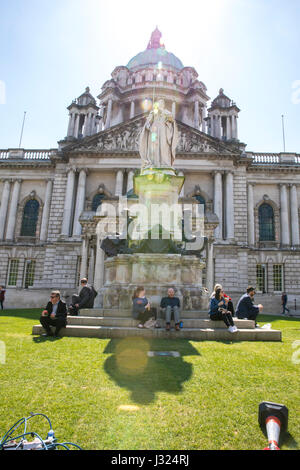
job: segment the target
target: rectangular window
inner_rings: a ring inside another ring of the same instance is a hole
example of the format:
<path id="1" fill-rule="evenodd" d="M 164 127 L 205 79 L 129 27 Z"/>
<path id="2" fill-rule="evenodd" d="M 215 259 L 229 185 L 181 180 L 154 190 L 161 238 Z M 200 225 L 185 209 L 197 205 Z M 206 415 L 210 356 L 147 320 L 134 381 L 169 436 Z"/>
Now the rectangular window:
<path id="1" fill-rule="evenodd" d="M 275 265 L 273 265 L 273 275 L 274 291 L 281 292 L 283 291 L 283 265 L 277 264 Z"/>
<path id="2" fill-rule="evenodd" d="M 35 277 L 35 272 L 36 262 L 32 260 L 26 260 L 25 263 L 25 269 L 24 284 L 24 288 L 32 287 L 34 283 Z"/>
<path id="3" fill-rule="evenodd" d="M 266 266 L 266 265 L 259 264 L 256 268 L 256 288 L 258 292 L 266 293 L 267 289 L 266 287 L 267 285 Z"/>
<path id="4" fill-rule="evenodd" d="M 10 286 L 13 287 L 17 285 L 18 272 L 19 268 L 19 260 L 15 259 L 11 259 L 9 263 L 8 279 L 7 283 L 9 287 Z"/>

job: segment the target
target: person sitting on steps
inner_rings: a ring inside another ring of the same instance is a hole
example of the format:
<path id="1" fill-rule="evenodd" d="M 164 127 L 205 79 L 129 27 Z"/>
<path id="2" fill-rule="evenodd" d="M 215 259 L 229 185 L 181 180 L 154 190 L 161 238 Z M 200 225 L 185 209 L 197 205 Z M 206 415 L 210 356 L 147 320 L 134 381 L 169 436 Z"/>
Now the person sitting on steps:
<path id="1" fill-rule="evenodd" d="M 259 304 L 260 305 L 254 305 L 255 287 L 249 286 L 246 293 L 240 299 L 237 305 L 236 312 L 238 319 L 246 319 L 255 321 L 255 326 L 257 327 L 256 319 L 259 313 L 261 313 L 263 309 L 263 305 Z"/>
<path id="2" fill-rule="evenodd" d="M 77 316 L 80 309 L 90 309 L 94 307 L 94 300 L 97 294 L 95 290 L 92 286 L 88 285 L 88 280 L 84 277 L 81 281 L 81 289 L 78 295 L 74 294 L 72 297 L 72 302 L 69 308 L 69 314 L 73 316 Z"/>
<path id="3" fill-rule="evenodd" d="M 231 298 L 224 292 L 224 299 L 228 299 L 228 304 L 227 308 L 231 313 L 233 318 L 235 316 L 235 312 L 233 303 Z M 217 289 L 222 289 L 223 291 L 223 288 L 221 284 L 216 284 L 214 288 L 214 290 L 211 296 L 211 298 L 214 297 Z"/>
<path id="4" fill-rule="evenodd" d="M 156 318 L 156 309 L 152 308 L 148 300 L 145 295 L 145 288 L 141 286 L 136 289 L 132 298 L 133 303 L 132 312 L 133 317 L 140 322 L 137 328 L 150 328 L 148 321 L 152 318 Z"/>
<path id="5" fill-rule="evenodd" d="M 210 319 L 213 321 L 223 321 L 228 328 L 228 332 L 234 333 L 238 331 L 238 330 L 233 321 L 231 312 L 228 309 L 228 299 L 224 297 L 224 292 L 222 288 L 217 288 L 214 296 L 210 300 Z"/>
<path id="6" fill-rule="evenodd" d="M 67 308 L 66 303 L 61 300 L 60 293 L 59 291 L 52 291 L 50 298 L 50 300 L 47 305 L 40 318 L 40 322 L 43 327 L 46 331 L 46 334 L 43 334 L 43 336 L 58 336 L 61 328 L 66 327 L 67 323 Z M 54 335 L 51 330 L 51 325 L 56 327 Z"/>
<path id="7" fill-rule="evenodd" d="M 180 331 L 180 301 L 178 297 L 175 297 L 175 292 L 173 288 L 169 288 L 168 291 L 168 297 L 166 297 L 162 298 L 160 306 L 164 313 L 165 313 L 166 325 L 166 330 L 170 332 L 171 318 L 172 312 L 174 315 L 175 327 L 176 331 Z"/>

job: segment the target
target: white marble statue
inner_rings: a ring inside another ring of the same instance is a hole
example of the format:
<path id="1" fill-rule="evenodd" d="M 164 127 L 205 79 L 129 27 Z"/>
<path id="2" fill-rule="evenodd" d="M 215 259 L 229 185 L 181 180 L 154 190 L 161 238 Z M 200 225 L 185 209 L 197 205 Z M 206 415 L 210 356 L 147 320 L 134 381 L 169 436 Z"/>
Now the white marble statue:
<path id="1" fill-rule="evenodd" d="M 142 162 L 142 169 L 149 168 L 172 168 L 175 160 L 175 152 L 178 142 L 178 135 L 177 126 L 172 114 L 172 113 L 165 109 L 165 104 L 163 99 L 161 99 L 154 105 L 154 109 L 151 111 L 141 132 L 139 149 Z"/>

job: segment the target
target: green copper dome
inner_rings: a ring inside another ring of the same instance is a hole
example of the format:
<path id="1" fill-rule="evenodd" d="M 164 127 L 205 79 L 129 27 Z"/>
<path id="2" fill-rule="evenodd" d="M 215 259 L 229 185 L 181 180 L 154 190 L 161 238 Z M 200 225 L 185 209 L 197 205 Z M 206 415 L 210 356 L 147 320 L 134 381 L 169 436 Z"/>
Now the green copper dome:
<path id="1" fill-rule="evenodd" d="M 167 52 L 164 47 L 162 47 L 155 49 L 146 49 L 145 51 L 138 54 L 133 58 L 129 62 L 127 66 L 130 69 L 150 65 L 157 65 L 160 61 L 162 64 L 162 66 L 169 67 L 179 70 L 183 68 L 182 62 L 172 53 Z"/>
<path id="2" fill-rule="evenodd" d="M 128 62 L 127 68 L 131 69 L 138 68 L 149 65 L 157 65 L 160 63 L 167 68 L 172 67 L 173 69 L 180 70 L 184 67 L 182 63 L 173 53 L 167 52 L 162 42 L 162 36 L 157 27 L 152 34 L 146 50 L 138 54 Z"/>

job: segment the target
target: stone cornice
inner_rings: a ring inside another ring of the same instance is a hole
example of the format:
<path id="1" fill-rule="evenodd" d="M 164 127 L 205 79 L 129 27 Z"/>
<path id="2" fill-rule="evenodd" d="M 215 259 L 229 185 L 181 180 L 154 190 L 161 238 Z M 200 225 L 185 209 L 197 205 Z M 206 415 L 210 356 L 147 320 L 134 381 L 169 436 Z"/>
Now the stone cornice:
<path id="1" fill-rule="evenodd" d="M 19 168 L 46 168 L 44 167 L 54 168 L 55 166 L 54 162 L 48 161 L 38 161 L 34 160 L 30 161 L 31 160 L 23 161 L 11 161 L 7 160 L 0 161 L 0 167 Z"/>

